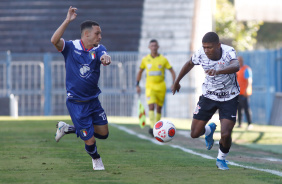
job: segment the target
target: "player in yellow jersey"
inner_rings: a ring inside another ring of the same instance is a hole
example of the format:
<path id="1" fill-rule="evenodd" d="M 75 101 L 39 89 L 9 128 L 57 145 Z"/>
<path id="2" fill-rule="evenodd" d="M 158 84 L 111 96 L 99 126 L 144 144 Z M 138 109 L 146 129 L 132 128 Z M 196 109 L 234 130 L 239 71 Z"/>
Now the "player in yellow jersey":
<path id="1" fill-rule="evenodd" d="M 172 67 L 166 58 L 162 55 L 158 53 L 159 46 L 157 40 L 154 39 L 150 41 L 149 46 L 151 53 L 144 57 L 141 62 L 140 69 L 137 75 L 137 80 L 136 89 L 138 94 L 142 93 L 139 85 L 142 75 L 143 71 L 146 70 L 146 95 L 147 103 L 149 107 L 149 113 L 150 125 L 149 134 L 153 135 L 153 127 L 155 123 L 161 119 L 161 114 L 162 108 L 164 101 L 166 92 L 165 73 L 165 69 L 167 69 L 171 72 L 172 78 L 172 85 L 175 80 L 175 73 Z M 156 110 L 156 116 L 155 113 L 155 108 Z"/>

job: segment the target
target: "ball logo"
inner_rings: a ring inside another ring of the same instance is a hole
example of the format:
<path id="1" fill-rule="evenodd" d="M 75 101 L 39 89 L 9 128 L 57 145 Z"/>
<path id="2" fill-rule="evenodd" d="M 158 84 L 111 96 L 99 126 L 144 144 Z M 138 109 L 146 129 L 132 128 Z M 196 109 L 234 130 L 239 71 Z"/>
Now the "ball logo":
<path id="1" fill-rule="evenodd" d="M 175 129 L 174 128 L 170 128 L 168 131 L 168 135 L 169 137 L 173 137 L 175 134 Z"/>
<path id="2" fill-rule="evenodd" d="M 161 121 L 157 123 L 156 123 L 155 127 L 156 129 L 160 129 L 163 125 L 163 122 Z"/>
<path id="3" fill-rule="evenodd" d="M 158 136 L 162 137 L 160 138 L 165 138 L 166 136 L 166 131 L 165 130 L 161 130 L 158 132 Z"/>

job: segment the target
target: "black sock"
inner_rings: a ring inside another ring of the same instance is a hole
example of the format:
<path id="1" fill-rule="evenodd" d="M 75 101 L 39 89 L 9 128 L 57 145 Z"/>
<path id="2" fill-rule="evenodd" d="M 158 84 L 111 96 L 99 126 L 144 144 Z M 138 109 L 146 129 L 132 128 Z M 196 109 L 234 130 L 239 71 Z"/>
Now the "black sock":
<path id="1" fill-rule="evenodd" d="M 65 132 L 66 134 L 75 133 L 76 131 L 75 127 L 73 125 L 69 125 L 68 130 L 69 131 Z"/>
<path id="2" fill-rule="evenodd" d="M 230 147 L 228 148 L 223 147 L 222 144 L 219 144 L 219 149 L 222 151 L 220 152 L 227 154 L 225 153 L 229 153 Z"/>
<path id="3" fill-rule="evenodd" d="M 86 151 L 93 159 L 100 158 L 100 156 L 97 151 L 96 142 L 92 145 L 86 145 L 85 143 L 85 149 Z"/>

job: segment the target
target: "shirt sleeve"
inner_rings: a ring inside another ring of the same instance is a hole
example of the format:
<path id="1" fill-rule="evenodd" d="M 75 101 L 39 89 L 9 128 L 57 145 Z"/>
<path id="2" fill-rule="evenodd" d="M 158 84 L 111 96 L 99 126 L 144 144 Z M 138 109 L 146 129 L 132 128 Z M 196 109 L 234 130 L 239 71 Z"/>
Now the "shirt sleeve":
<path id="1" fill-rule="evenodd" d="M 145 62 L 145 58 L 143 58 L 140 65 L 140 69 L 145 69 L 146 67 Z"/>
<path id="2" fill-rule="evenodd" d="M 165 57 L 165 68 L 167 69 L 171 69 L 172 67 L 167 59 Z"/>
<path id="3" fill-rule="evenodd" d="M 64 45 L 61 52 L 64 56 L 64 57 L 68 57 L 67 56 L 69 53 L 71 49 L 70 49 L 73 44 L 72 41 L 64 41 Z"/>
<path id="4" fill-rule="evenodd" d="M 108 55 L 106 47 L 102 45 L 100 45 L 99 52 L 98 51 L 97 55 L 99 59 L 100 62 L 101 60 L 101 56 L 106 55 L 104 54 Z"/>
<path id="5" fill-rule="evenodd" d="M 191 58 L 191 60 L 194 64 L 195 65 L 200 65 L 200 52 L 202 51 L 199 50 L 193 54 Z"/>
<path id="6" fill-rule="evenodd" d="M 236 52 L 234 48 L 232 48 L 227 54 L 227 58 L 230 60 L 228 61 L 237 60 L 237 56 Z"/>

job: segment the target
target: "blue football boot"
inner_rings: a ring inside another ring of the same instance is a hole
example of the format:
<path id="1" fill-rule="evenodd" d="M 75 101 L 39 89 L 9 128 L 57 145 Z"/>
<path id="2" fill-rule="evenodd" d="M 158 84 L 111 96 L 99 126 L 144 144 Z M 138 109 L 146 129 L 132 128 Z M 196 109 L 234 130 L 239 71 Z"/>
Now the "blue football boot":
<path id="1" fill-rule="evenodd" d="M 209 151 L 213 146 L 214 142 L 213 135 L 215 131 L 217 125 L 215 123 L 211 123 L 207 126 L 210 126 L 211 130 L 211 133 L 207 136 L 205 136 L 206 147 Z"/>
<path id="2" fill-rule="evenodd" d="M 229 170 L 228 166 L 225 160 L 221 160 L 217 158 L 216 163 L 217 168 L 221 170 Z"/>

